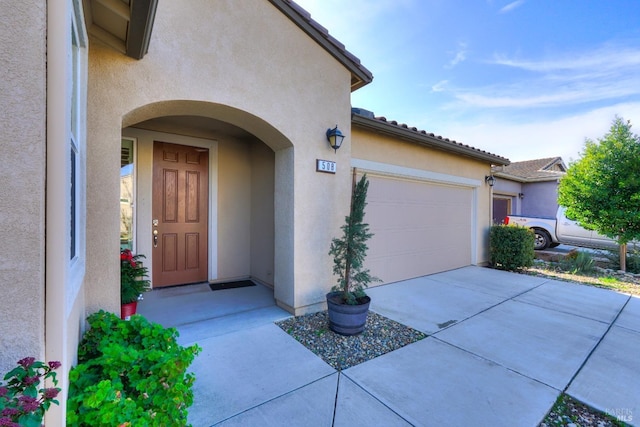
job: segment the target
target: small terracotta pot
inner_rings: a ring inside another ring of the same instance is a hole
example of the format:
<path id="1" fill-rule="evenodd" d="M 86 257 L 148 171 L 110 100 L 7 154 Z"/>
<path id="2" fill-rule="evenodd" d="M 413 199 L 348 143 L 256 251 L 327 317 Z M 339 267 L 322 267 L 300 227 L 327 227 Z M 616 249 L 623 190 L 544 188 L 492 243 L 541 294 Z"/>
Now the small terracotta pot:
<path id="1" fill-rule="evenodd" d="M 121 305 L 121 318 L 124 320 L 129 320 L 131 316 L 131 315 L 135 314 L 137 309 L 137 302 L 138 301 L 130 303 Z"/>

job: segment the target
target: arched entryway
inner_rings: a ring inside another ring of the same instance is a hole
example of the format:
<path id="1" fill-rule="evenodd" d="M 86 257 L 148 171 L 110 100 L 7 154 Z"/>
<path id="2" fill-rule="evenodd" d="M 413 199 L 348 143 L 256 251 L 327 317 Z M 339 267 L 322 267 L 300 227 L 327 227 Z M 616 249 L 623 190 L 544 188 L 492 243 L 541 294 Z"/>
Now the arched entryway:
<path id="1" fill-rule="evenodd" d="M 130 200 L 121 196 L 121 206 L 130 212 L 129 227 L 124 222 L 127 216 L 121 214 L 121 243 L 147 256 L 154 287 L 200 282 L 202 278 L 211 282 L 250 279 L 274 288 L 274 297 L 288 304 L 286 296 L 293 293 L 293 266 L 287 261 L 292 259 L 293 244 L 287 231 L 291 226 L 293 195 L 283 189 L 291 186 L 293 178 L 293 145 L 277 130 L 263 120 L 248 113 L 220 104 L 183 101 L 169 101 L 142 106 L 123 117 L 121 164 L 123 183 L 128 171 L 133 175 L 128 179 L 132 184 Z M 188 223 L 182 231 L 175 227 L 175 220 Z M 174 216 L 173 210 L 178 203 L 182 210 Z M 174 272 L 164 276 L 163 271 Z"/>

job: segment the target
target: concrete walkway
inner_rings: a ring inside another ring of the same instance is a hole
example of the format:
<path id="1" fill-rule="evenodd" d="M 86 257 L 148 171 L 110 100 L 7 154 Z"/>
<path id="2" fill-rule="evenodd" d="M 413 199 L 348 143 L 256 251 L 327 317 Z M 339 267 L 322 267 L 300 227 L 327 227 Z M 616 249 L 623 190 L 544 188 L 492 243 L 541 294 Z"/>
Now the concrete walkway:
<path id="1" fill-rule="evenodd" d="M 188 414 L 193 426 L 538 426 L 562 391 L 591 406 L 610 413 L 634 425 L 640 425 L 640 299 L 602 289 L 476 267 L 470 267 L 369 289 L 373 311 L 429 334 L 427 338 L 339 373 L 272 323 L 290 315 L 274 305 L 272 292 L 260 286 L 213 292 L 205 284 L 150 292 L 140 306 L 140 312 L 151 320 L 179 329 L 183 346 L 196 342 L 204 349 L 191 367 L 197 378 L 194 388 L 195 401 Z"/>

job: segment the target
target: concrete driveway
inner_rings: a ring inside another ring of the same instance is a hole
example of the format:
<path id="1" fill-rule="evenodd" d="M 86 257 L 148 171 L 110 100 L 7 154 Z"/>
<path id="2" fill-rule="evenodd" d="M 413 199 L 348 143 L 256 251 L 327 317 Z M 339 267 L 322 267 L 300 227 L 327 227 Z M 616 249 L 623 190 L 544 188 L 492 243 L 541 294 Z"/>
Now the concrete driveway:
<path id="1" fill-rule="evenodd" d="M 204 350 L 191 367 L 196 374 L 195 401 L 189 412 L 189 421 L 195 426 L 538 426 L 562 391 L 591 406 L 622 418 L 634 426 L 640 423 L 640 299 L 602 289 L 477 267 L 469 267 L 369 289 L 373 311 L 429 334 L 427 338 L 339 373 L 272 323 L 289 316 L 274 305 L 271 291 L 260 286 L 213 292 L 206 286 L 151 291 L 140 306 L 140 312 L 151 320 L 179 328 L 182 344 L 198 343 Z M 185 318 L 169 318 L 166 307 L 178 305 L 188 311 Z"/>

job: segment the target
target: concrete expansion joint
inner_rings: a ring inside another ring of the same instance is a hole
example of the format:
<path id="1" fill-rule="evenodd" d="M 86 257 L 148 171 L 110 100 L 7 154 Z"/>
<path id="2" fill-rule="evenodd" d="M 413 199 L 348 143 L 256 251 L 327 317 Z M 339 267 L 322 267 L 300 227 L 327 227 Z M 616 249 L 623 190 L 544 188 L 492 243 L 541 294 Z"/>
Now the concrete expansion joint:
<path id="1" fill-rule="evenodd" d="M 545 281 L 536 286 L 519 293 L 509 298 L 507 298 L 495 304 L 489 306 L 483 310 L 476 313 L 461 320 L 452 319 L 444 323 L 438 324 L 439 330 L 428 336 L 434 336 L 443 331 L 453 326 L 460 324 L 464 322 L 488 311 L 503 304 L 508 301 L 515 301 L 515 299 L 541 286 L 548 282 Z"/>
<path id="2" fill-rule="evenodd" d="M 335 425 L 336 412 L 338 404 L 339 392 L 341 376 L 341 371 L 338 371 L 338 375 L 336 383 L 336 387 L 334 403 L 333 409 L 332 420 L 332 427 L 336 426 Z"/>
<path id="3" fill-rule="evenodd" d="M 531 376 L 525 374 L 516 370 L 496 361 L 489 358 L 485 356 L 480 355 L 469 350 L 446 341 L 432 335 L 431 337 L 436 340 L 443 344 L 447 345 L 462 351 L 475 357 L 488 362 L 494 365 L 499 366 L 511 372 L 535 382 L 551 388 L 560 392 L 561 390 L 553 386 Z"/>
<path id="4" fill-rule="evenodd" d="M 220 316 L 215 316 L 204 319 L 199 319 L 188 322 L 172 325 L 171 327 L 177 328 L 195 324 L 204 322 L 209 320 L 230 318 L 235 317 L 256 311 L 272 307 L 269 305 L 264 305 L 266 306 L 253 307 L 247 310 L 235 311 L 231 313 Z M 217 336 L 227 335 L 226 334 L 237 332 L 237 330 L 233 330 Z M 243 327 L 238 330 L 245 330 L 252 329 L 253 327 Z"/>
<path id="5" fill-rule="evenodd" d="M 562 391 L 566 392 L 569 387 L 582 370 L 593 354 L 610 331 L 620 316 L 623 311 L 627 306 L 631 300 L 632 296 L 630 294 L 627 299 L 609 325 L 606 331 L 602 335 L 597 342 L 593 347 L 580 366 Z"/>
<path id="6" fill-rule="evenodd" d="M 346 380 L 349 381 L 377 402 L 382 405 L 391 412 L 409 424 L 413 426 L 414 424 L 407 419 L 398 412 L 389 406 L 378 398 L 365 388 L 357 381 L 341 371 L 338 371 L 338 379 L 336 387 L 336 397 L 334 405 L 334 409 L 332 427 L 336 427 L 335 422 L 336 411 L 338 404 L 339 400 L 339 388 L 342 377 Z"/>
<path id="7" fill-rule="evenodd" d="M 338 371 L 325 375 L 298 387 L 264 401 L 256 405 L 249 407 L 244 410 L 231 415 L 224 419 L 212 425 L 212 427 L 222 424 L 240 415 L 251 411 L 262 406 L 286 396 L 290 395 L 304 388 L 321 381 L 336 374 L 336 372 L 340 375 Z M 334 408 L 334 417 L 335 415 L 335 406 Z M 337 398 L 337 390 L 336 392 L 336 400 Z M 338 377 L 338 385 L 339 383 L 339 376 Z"/>

